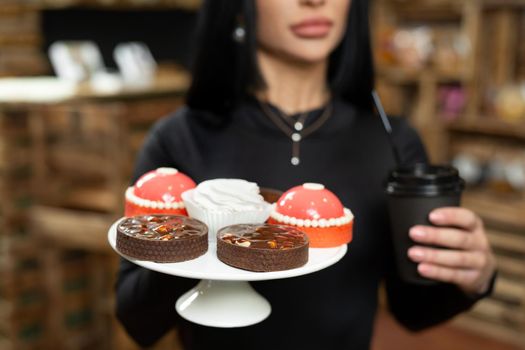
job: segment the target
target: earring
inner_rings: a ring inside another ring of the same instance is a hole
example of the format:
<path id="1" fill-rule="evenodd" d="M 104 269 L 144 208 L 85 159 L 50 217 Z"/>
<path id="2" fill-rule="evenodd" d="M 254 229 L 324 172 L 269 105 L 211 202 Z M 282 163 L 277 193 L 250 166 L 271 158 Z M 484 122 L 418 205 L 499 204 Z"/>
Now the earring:
<path id="1" fill-rule="evenodd" d="M 240 14 L 239 13 L 236 20 L 237 24 L 233 32 L 233 39 L 236 43 L 240 44 L 244 43 L 246 35 L 246 31 L 244 23 L 244 17 Z"/>
<path id="2" fill-rule="evenodd" d="M 244 27 L 240 24 L 234 29 L 233 36 L 233 40 L 238 43 L 241 44 L 244 42 L 246 34 L 246 31 Z"/>

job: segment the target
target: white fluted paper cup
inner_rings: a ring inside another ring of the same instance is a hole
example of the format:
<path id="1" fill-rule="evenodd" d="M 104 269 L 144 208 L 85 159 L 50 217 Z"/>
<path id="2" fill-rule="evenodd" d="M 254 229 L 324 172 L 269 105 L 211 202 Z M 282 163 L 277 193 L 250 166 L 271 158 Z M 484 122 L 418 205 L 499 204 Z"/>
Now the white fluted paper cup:
<path id="1" fill-rule="evenodd" d="M 245 210 L 228 210 L 230 209 L 220 210 L 214 209 L 212 210 L 205 208 L 197 203 L 193 199 L 194 188 L 183 193 L 181 196 L 189 216 L 205 223 L 208 227 L 208 240 L 211 244 L 216 242 L 216 234 L 218 230 L 229 225 L 240 224 L 254 224 L 266 222 L 270 215 L 272 209 L 272 205 L 266 202 L 261 203 L 260 207 L 255 209 L 249 207 Z"/>

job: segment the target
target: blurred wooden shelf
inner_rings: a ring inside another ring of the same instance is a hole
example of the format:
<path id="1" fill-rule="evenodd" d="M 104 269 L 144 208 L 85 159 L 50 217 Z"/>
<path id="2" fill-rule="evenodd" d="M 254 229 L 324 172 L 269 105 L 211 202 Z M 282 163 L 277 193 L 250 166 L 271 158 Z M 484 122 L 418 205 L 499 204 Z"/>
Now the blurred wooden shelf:
<path id="1" fill-rule="evenodd" d="M 432 80 L 439 84 L 446 84 L 466 82 L 467 78 L 465 75 L 459 72 L 445 72 L 431 68 L 419 69 L 406 69 L 401 67 L 391 66 L 377 67 L 377 73 L 378 77 L 397 84 L 419 84 L 422 79 Z"/>
<path id="2" fill-rule="evenodd" d="M 30 215 L 31 225 L 35 234 L 50 240 L 64 248 L 72 248 L 81 249 L 98 252 L 107 252 L 111 249 L 107 241 L 107 230 L 116 219 L 114 215 L 103 214 L 44 206 L 34 206 L 31 210 Z"/>
<path id="3" fill-rule="evenodd" d="M 0 16 L 3 15 L 14 15 L 23 14 L 29 11 L 35 11 L 39 10 L 39 6 L 33 3 L 7 2 L 2 2 L 2 4 L 0 7 Z"/>
<path id="4" fill-rule="evenodd" d="M 98 176 L 102 177 L 108 175 L 114 165 L 111 159 L 106 155 L 100 153 L 102 152 L 82 152 L 74 146 L 67 147 L 60 145 L 55 147 L 50 151 L 49 164 L 53 164 L 53 168 L 60 173 L 73 174 L 81 173 L 87 176 Z"/>
<path id="5" fill-rule="evenodd" d="M 473 120 L 464 120 L 451 123 L 447 125 L 448 130 L 452 132 L 459 132 L 463 133 L 484 135 L 489 136 L 508 137 L 525 141 L 525 121 L 513 123 L 508 122 L 495 118 L 484 117 Z"/>
<path id="6" fill-rule="evenodd" d="M 512 7 L 525 7 L 525 0 L 482 0 L 482 4 L 487 8 L 493 8 Z"/>
<path id="7" fill-rule="evenodd" d="M 525 280 L 525 263 L 514 258 L 507 257 L 502 255 L 498 255 L 497 259 L 498 263 L 498 269 L 504 273 L 510 275 L 515 276 L 524 280 Z M 495 240 L 490 237 L 490 231 L 489 234 L 489 239 L 492 245 L 496 246 Z"/>
<path id="8" fill-rule="evenodd" d="M 475 212 L 483 218 L 491 223 L 498 224 L 508 227 L 509 226 L 519 229 L 525 229 L 525 201 L 521 198 L 505 196 L 506 195 L 497 195 L 489 191 L 483 191 L 466 191 L 463 198 L 463 205 Z"/>
<path id="9" fill-rule="evenodd" d="M 503 301 L 508 304 L 507 308 L 509 305 L 518 306 L 513 308 L 513 310 L 517 310 L 523 317 L 520 316 L 521 324 L 525 327 L 525 315 L 522 308 L 525 304 L 524 305 L 525 297 L 525 285 L 522 281 L 509 278 L 505 276 L 498 276 L 494 290 L 492 298 Z"/>
<path id="10" fill-rule="evenodd" d="M 525 234 L 503 232 L 490 228 L 486 230 L 491 243 L 494 248 L 502 249 L 503 250 L 512 251 L 516 253 L 525 255 Z M 524 269 L 519 273 L 525 275 L 525 261 L 522 261 L 521 264 Z"/>
<path id="11" fill-rule="evenodd" d="M 137 149 L 152 124 L 184 103 L 183 97 L 190 83 L 190 74 L 176 66 L 161 64 L 153 85 L 103 92 L 94 90 L 87 84 L 79 84 L 73 92 L 54 99 L 42 100 L 49 90 L 49 85 L 37 90 L 7 88 L 16 97 L 0 96 L 0 192 L 3 196 L 0 218 L 4 228 L 0 236 L 0 349 L 107 349 L 124 347 L 108 345 L 114 342 L 114 286 L 119 258 L 107 244 L 107 231 L 111 224 L 121 216 L 125 189 L 128 183 Z M 41 75 L 50 72 L 33 58 L 41 51 L 40 10 L 59 8 L 50 4 L 52 0 L 0 0 L 0 74 Z M 196 0 L 166 0 L 148 1 L 151 5 L 133 6 L 134 0 L 113 0 L 114 5 L 103 5 L 107 0 L 57 0 L 56 3 L 69 3 L 72 7 L 88 7 L 102 11 L 138 11 L 188 8 L 189 4 L 201 3 Z M 43 301 L 27 302 L 33 290 L 42 291 Z M 18 83 L 36 86 L 37 77 L 16 79 Z M 75 263 L 69 255 L 83 255 L 83 264 Z M 17 190 L 28 190 L 31 196 L 22 196 Z"/>
<path id="12" fill-rule="evenodd" d="M 123 186 L 120 192 L 123 196 L 119 196 L 108 186 L 91 186 L 85 185 L 69 184 L 69 181 L 62 183 L 63 178 L 58 178 L 54 182 L 48 183 L 48 187 L 45 192 L 41 192 L 37 200 L 51 206 L 75 209 L 76 210 L 91 211 L 95 213 L 114 213 L 119 211 L 125 189 Z"/>
<path id="13" fill-rule="evenodd" d="M 53 97 L 49 99 L 42 98 L 40 94 L 46 96 L 45 91 L 41 93 L 40 90 L 33 88 L 31 94 L 11 96 L 0 96 L 0 107 L 17 107 L 21 108 L 26 105 L 41 106 L 51 106 L 55 108 L 59 105 L 96 103 L 101 102 L 136 102 L 137 99 L 173 98 L 173 104 L 177 104 L 176 97 L 182 97 L 186 92 L 190 83 L 190 76 L 187 71 L 181 70 L 173 74 L 159 75 L 151 85 L 140 87 L 125 87 L 112 91 L 107 92 L 94 90 L 88 83 L 82 83 L 73 87 L 71 93 L 68 93 L 63 96 Z M 52 77 L 39 76 L 41 77 L 26 77 L 10 78 L 2 83 L 10 83 L 15 82 L 19 88 L 26 85 L 30 87 L 34 84 L 53 84 L 61 82 L 57 79 Z"/>
<path id="14" fill-rule="evenodd" d="M 461 19 L 464 2 L 455 0 L 420 0 L 416 2 L 408 0 L 385 0 L 386 5 L 391 7 L 392 10 L 396 12 L 396 14 L 406 20 L 415 20 L 419 21 L 424 20 L 440 20 Z"/>
<path id="15" fill-rule="evenodd" d="M 501 339 L 505 339 L 519 346 L 525 346 L 524 332 L 525 328 L 525 218 L 525 201 L 521 198 L 513 196 L 499 195 L 486 191 L 466 191 L 464 199 L 464 205 L 478 213 L 485 220 L 487 236 L 496 255 L 499 274 L 492 296 L 477 303 L 468 314 L 460 316 L 457 322 L 463 327 L 469 328 Z"/>
<path id="16" fill-rule="evenodd" d="M 42 39 L 39 34 L 35 33 L 34 34 L 16 35 L 17 36 L 11 35 L 0 35 L 0 45 L 5 47 L 14 46 L 37 46 L 42 43 Z"/>
<path id="17" fill-rule="evenodd" d="M 492 318 L 504 324 L 506 324 L 512 327 L 518 324 L 523 324 L 525 321 L 525 314 L 518 308 L 510 308 L 505 304 L 493 299 L 485 299 L 476 304 L 471 312 L 475 315 L 478 315 L 482 317 Z"/>
<path id="18" fill-rule="evenodd" d="M 41 10 L 64 9 L 77 7 L 98 9 L 103 10 L 124 10 L 137 11 L 158 10 L 175 9 L 189 11 L 197 11 L 201 6 L 202 0 L 160 0 L 148 2 L 135 2 L 128 0 L 117 0 L 110 3 L 108 2 L 92 0 L 72 0 L 65 2 L 61 1 L 57 2 L 50 0 L 39 0 L 36 4 Z"/>
<path id="19" fill-rule="evenodd" d="M 398 14 L 404 17 L 419 19 L 442 19 L 459 18 L 464 7 L 465 1 L 451 0 L 420 0 L 416 2 L 408 0 L 385 0 L 384 2 L 393 7 Z M 479 4 L 484 8 L 524 7 L 525 7 L 525 0 L 478 0 Z M 475 2 L 474 0 L 466 0 L 468 1 Z"/>

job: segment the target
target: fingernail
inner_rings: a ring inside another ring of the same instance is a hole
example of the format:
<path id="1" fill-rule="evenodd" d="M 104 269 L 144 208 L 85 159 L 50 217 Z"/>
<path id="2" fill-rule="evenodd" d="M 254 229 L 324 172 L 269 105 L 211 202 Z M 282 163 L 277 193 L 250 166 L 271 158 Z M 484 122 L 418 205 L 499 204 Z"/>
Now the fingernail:
<path id="1" fill-rule="evenodd" d="M 408 252 L 409 256 L 414 259 L 419 260 L 421 260 L 424 256 L 424 252 L 422 249 L 416 248 L 410 248 Z"/>
<path id="2" fill-rule="evenodd" d="M 418 271 L 422 274 L 427 274 L 431 272 L 431 266 L 424 264 L 419 264 L 418 267 Z"/>
<path id="3" fill-rule="evenodd" d="M 415 239 L 418 238 L 423 238 L 426 236 L 426 232 L 422 229 L 418 228 L 412 228 L 409 233 L 411 237 Z"/>
<path id="4" fill-rule="evenodd" d="M 429 216 L 430 220 L 433 221 L 439 221 L 443 219 L 444 219 L 444 217 L 442 213 L 438 211 L 432 211 Z"/>

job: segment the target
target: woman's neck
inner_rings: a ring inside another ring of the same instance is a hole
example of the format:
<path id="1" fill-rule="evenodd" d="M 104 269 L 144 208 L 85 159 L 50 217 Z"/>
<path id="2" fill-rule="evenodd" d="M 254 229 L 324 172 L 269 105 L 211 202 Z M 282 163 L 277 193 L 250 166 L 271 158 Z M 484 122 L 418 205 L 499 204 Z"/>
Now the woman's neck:
<path id="1" fill-rule="evenodd" d="M 326 80 L 327 68 L 327 62 L 323 61 L 315 63 L 305 63 L 289 60 L 285 60 L 263 50 L 259 50 L 257 54 L 259 66 L 263 77 L 266 83 L 266 89 L 258 92 L 256 94 L 259 99 L 266 101 L 278 107 L 284 112 L 289 115 L 321 107 L 325 104 L 329 96 Z"/>

